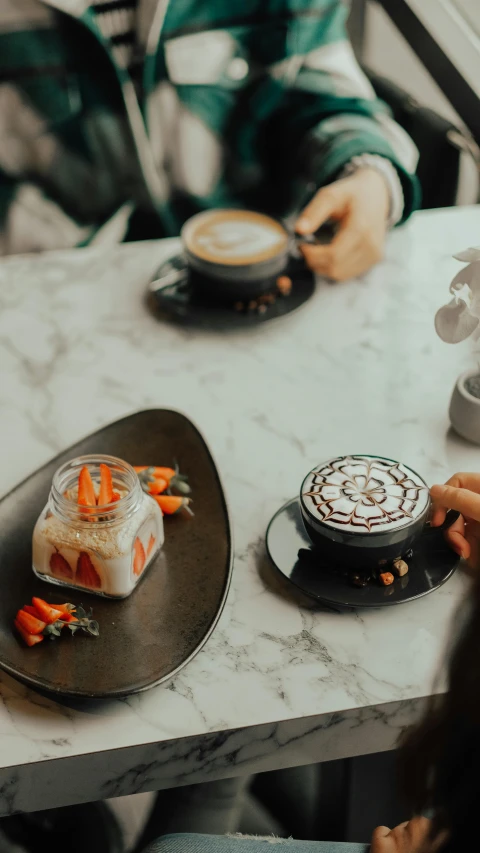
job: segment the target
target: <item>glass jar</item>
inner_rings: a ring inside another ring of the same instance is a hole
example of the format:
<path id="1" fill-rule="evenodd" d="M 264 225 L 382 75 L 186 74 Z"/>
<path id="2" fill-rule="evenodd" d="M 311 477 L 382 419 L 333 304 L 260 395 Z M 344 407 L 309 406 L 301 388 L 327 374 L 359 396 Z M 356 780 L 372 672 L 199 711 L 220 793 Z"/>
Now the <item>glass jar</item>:
<path id="1" fill-rule="evenodd" d="M 85 590 L 93 594 L 116 598 L 125 598 L 131 593 L 163 545 L 164 537 L 162 512 L 154 499 L 144 492 L 133 468 L 121 459 L 106 455 L 89 455 L 75 458 L 61 466 L 54 475 L 48 502 L 36 523 L 33 534 L 33 570 L 37 577 L 53 584 Z M 95 486 L 100 482 L 100 464 L 107 465 L 111 471 L 114 491 L 119 496 L 115 502 L 95 507 L 79 505 L 77 501 L 79 473 L 86 465 Z"/>

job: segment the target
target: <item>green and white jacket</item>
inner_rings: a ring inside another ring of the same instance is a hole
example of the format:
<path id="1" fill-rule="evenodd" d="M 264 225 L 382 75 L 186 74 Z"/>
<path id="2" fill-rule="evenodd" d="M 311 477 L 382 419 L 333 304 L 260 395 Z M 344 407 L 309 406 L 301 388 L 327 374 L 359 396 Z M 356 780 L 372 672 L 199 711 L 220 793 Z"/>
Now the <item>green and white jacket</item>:
<path id="1" fill-rule="evenodd" d="M 176 234 L 186 217 L 207 207 L 246 206 L 283 216 L 298 209 L 317 188 L 333 180 L 354 157 L 364 153 L 378 154 L 395 164 L 403 186 L 405 219 L 417 204 L 416 151 L 410 139 L 393 120 L 358 67 L 345 34 L 346 7 L 341 0 L 138 0 L 136 36 L 145 56 L 140 94 L 109 43 L 102 35 L 88 0 L 0 0 L 0 254 L 122 240 L 133 210 L 153 211 L 158 220 L 158 236 Z"/>

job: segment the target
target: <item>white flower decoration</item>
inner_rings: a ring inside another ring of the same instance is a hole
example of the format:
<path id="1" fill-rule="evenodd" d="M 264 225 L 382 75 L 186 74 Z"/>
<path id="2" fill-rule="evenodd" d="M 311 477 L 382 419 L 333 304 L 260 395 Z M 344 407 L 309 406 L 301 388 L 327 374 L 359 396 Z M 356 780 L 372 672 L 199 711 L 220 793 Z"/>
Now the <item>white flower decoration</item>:
<path id="1" fill-rule="evenodd" d="M 480 336 L 480 247 L 473 247 L 459 253 L 454 256 L 457 260 L 468 263 L 454 278 L 450 286 L 450 292 L 454 298 L 437 312 L 435 319 L 435 329 L 440 338 L 447 343 L 458 343 L 467 339 L 470 335 L 474 334 L 476 339 Z"/>

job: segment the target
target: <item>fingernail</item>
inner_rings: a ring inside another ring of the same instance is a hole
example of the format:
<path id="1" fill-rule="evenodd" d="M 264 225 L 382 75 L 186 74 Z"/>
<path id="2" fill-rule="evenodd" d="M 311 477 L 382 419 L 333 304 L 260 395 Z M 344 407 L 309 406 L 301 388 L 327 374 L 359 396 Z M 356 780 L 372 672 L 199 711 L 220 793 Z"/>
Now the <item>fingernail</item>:
<path id="1" fill-rule="evenodd" d="M 298 232 L 298 230 L 307 232 L 312 229 L 311 228 L 311 224 L 309 220 L 305 218 L 301 218 L 297 221 L 296 225 L 296 229 Z"/>

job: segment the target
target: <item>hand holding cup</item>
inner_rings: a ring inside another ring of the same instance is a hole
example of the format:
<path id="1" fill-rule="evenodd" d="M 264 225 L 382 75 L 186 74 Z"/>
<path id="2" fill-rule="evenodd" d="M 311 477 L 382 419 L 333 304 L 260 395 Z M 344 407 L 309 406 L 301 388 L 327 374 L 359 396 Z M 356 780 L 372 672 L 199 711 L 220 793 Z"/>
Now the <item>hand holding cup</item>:
<path id="1" fill-rule="evenodd" d="M 430 526 L 437 527 L 444 523 L 448 509 L 460 512 L 460 516 L 445 534 L 447 541 L 456 553 L 468 562 L 469 568 L 476 569 L 480 564 L 480 474 L 474 473 L 457 473 L 444 485 L 434 485 L 431 490 L 431 496 L 433 503 L 433 512 Z"/>

